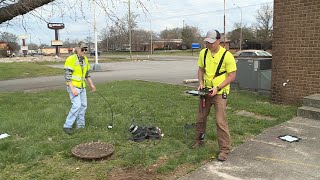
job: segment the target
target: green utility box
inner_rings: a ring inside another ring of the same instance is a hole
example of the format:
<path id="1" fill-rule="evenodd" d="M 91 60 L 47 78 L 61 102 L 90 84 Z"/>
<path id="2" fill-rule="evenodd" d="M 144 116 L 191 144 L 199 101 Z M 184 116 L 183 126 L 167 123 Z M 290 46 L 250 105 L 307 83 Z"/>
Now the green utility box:
<path id="1" fill-rule="evenodd" d="M 235 83 L 237 83 L 240 89 L 246 89 L 258 91 L 270 91 L 271 89 L 271 84 L 272 62 L 272 58 L 247 57 L 238 57 L 237 59 L 236 57 L 237 67 L 237 74 L 236 78 Z"/>

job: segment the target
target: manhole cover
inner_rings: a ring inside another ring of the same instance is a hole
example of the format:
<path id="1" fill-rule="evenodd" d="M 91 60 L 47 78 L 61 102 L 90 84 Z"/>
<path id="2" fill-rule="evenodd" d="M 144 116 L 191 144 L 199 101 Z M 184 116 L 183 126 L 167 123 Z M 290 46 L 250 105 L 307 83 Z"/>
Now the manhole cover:
<path id="1" fill-rule="evenodd" d="M 101 142 L 88 142 L 90 143 L 85 143 L 77 145 L 74 147 L 73 147 L 71 151 L 73 155 L 79 158 L 86 159 L 100 159 L 109 156 L 114 152 L 114 148 L 113 145 Z"/>

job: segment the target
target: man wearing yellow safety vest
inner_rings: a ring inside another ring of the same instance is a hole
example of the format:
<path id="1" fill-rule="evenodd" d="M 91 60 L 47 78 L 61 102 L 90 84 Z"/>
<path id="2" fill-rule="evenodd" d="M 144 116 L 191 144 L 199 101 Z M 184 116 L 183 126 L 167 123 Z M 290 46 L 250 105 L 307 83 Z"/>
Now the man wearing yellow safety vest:
<path id="1" fill-rule="evenodd" d="M 96 88 L 93 83 L 89 74 L 90 66 L 88 59 L 85 55 L 87 47 L 84 43 L 79 47 L 75 48 L 74 54 L 69 56 L 66 60 L 64 65 L 65 73 L 65 78 L 69 95 L 72 105 L 67 117 L 63 128 L 66 133 L 70 135 L 72 134 L 72 126 L 76 120 L 76 128 L 85 128 L 85 114 L 87 106 L 86 84 L 85 79 L 86 79 L 91 88 L 91 91 L 96 91 Z"/>
<path id="2" fill-rule="evenodd" d="M 230 137 L 227 118 L 226 117 L 226 109 L 227 99 L 230 89 L 230 83 L 235 80 L 237 67 L 235 60 L 232 54 L 220 45 L 220 33 L 216 30 L 209 30 L 204 41 L 206 44 L 207 48 L 202 50 L 199 55 L 198 64 L 198 72 L 199 86 L 198 88 L 199 92 L 203 92 L 200 99 L 196 127 L 196 139 L 191 148 L 196 148 L 204 144 L 204 137 L 206 129 L 207 117 L 210 111 L 211 106 L 214 105 L 215 109 L 215 115 L 217 131 L 217 137 L 219 148 L 219 155 L 217 159 L 220 161 L 225 161 L 230 151 Z"/>

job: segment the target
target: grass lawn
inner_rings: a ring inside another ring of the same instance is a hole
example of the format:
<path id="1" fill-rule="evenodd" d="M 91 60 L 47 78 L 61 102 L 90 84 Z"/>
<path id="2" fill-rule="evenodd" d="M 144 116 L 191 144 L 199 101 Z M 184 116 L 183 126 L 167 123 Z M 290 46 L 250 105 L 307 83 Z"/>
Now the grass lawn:
<path id="1" fill-rule="evenodd" d="M 47 76 L 64 75 L 64 70 L 59 68 L 54 68 L 46 66 L 44 65 L 53 64 L 62 64 L 65 62 L 63 61 L 58 61 L 56 62 L 26 62 L 4 63 L 0 63 L 0 81 L 3 80 L 17 79 L 34 77 Z M 116 62 L 131 61 L 125 58 L 104 58 L 106 57 L 99 59 L 100 64 L 101 63 L 106 62 Z M 89 56 L 89 60 L 92 65 L 94 62 L 94 58 L 90 57 Z"/>
<path id="2" fill-rule="evenodd" d="M 169 55 L 178 56 L 198 56 L 201 49 L 197 49 L 191 50 L 193 49 L 189 49 L 187 50 L 158 50 L 154 51 L 152 55 L 160 55 L 171 56 Z M 130 55 L 130 52 L 112 51 L 108 51 L 110 52 L 102 52 L 101 55 Z M 133 55 L 150 55 L 150 52 L 137 52 L 133 51 L 132 54 Z"/>
<path id="3" fill-rule="evenodd" d="M 170 179 L 184 175 L 210 160 L 218 151 L 214 121 L 212 110 L 208 120 L 206 146 L 195 150 L 189 148 L 194 138 L 194 129 L 185 129 L 183 125 L 195 122 L 199 98 L 184 94 L 188 87 L 138 81 L 118 81 L 110 83 L 98 85 L 97 90 L 111 103 L 114 114 L 114 128 L 108 130 L 107 126 L 111 121 L 111 111 L 103 98 L 95 93 L 88 93 L 88 107 L 86 117 L 86 128 L 69 136 L 61 130 L 70 107 L 70 102 L 65 89 L 30 93 L 0 93 L 0 133 L 7 133 L 12 136 L 0 140 L 0 179 L 110 179 L 127 177 L 142 179 Z M 271 104 L 266 97 L 260 96 L 247 92 L 238 91 L 231 94 L 228 103 L 228 116 L 233 148 L 246 140 L 260 133 L 267 128 L 288 120 L 295 116 L 297 107 Z M 83 161 L 72 156 L 71 150 L 75 145 L 93 141 L 100 141 L 113 144 L 115 148 L 114 154 L 106 160 L 96 161 Z M 131 137 L 128 129 L 131 124 L 142 126 L 159 126 L 165 135 L 161 140 L 151 141 L 145 141 L 138 143 L 127 140 Z M 258 115 L 272 117 L 274 120 L 259 120 L 252 117 L 243 117 L 235 113 L 242 110 L 252 112 Z"/>
<path id="4" fill-rule="evenodd" d="M 0 70 L 1 68 L 0 75 L 0 80 L 4 80 L 24 78 L 32 77 L 47 76 L 60 75 L 64 75 L 64 71 L 63 69 L 53 68 L 41 65 L 42 64 L 36 63 L 21 62 L 19 63 L 0 63 Z"/>

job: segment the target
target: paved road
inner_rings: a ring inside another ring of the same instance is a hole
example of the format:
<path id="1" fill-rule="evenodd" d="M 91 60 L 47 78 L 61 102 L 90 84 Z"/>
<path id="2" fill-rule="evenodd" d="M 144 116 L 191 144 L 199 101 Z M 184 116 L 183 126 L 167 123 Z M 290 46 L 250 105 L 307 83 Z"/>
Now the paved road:
<path id="1" fill-rule="evenodd" d="M 118 62 L 114 63 L 100 63 L 103 72 L 93 72 L 92 75 L 93 80 L 96 84 L 101 83 L 117 80 L 137 80 L 135 79 L 145 80 L 168 83 L 177 84 L 183 84 L 183 79 L 193 79 L 197 77 L 197 68 L 196 61 L 193 57 L 193 60 L 189 60 L 149 61 Z M 35 89 L 39 89 L 44 88 L 44 89 L 62 86 L 64 86 L 64 76 L 62 75 L 60 76 L 42 77 L 22 79 L 11 80 L 5 81 L 0 81 L 0 92 L 11 91 L 29 91 Z M 63 65 L 50 65 L 54 67 L 63 68 Z"/>
<path id="2" fill-rule="evenodd" d="M 170 61 L 174 61 L 191 60 L 195 60 L 195 62 L 198 58 L 199 57 L 195 55 L 193 56 L 173 56 L 157 55 L 133 55 L 132 58 L 135 59 L 147 59 L 152 58 L 153 60 Z M 125 58 L 129 58 L 129 56 L 123 55 L 106 55 L 101 57 L 107 57 L 105 58 L 112 57 Z"/>

